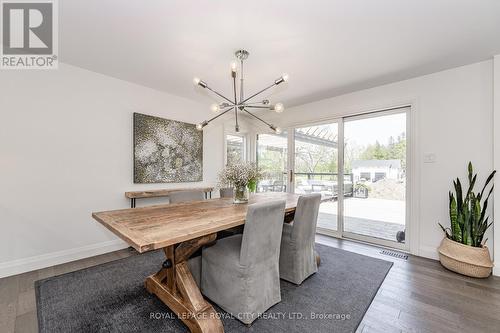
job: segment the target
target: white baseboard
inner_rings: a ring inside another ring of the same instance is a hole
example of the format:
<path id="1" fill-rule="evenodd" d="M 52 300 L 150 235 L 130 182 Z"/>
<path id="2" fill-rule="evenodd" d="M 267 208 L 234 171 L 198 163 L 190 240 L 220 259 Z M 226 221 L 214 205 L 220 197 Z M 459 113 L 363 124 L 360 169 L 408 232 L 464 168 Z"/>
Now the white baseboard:
<path id="1" fill-rule="evenodd" d="M 493 268 L 493 275 L 495 276 L 499 276 L 500 278 L 500 267 L 496 266 Z"/>
<path id="2" fill-rule="evenodd" d="M 436 247 L 426 247 L 428 246 L 421 247 L 423 246 L 419 247 L 419 251 L 418 255 L 421 257 L 429 258 L 430 259 L 439 260 L 439 255 Z"/>
<path id="3" fill-rule="evenodd" d="M 0 263 L 0 278 L 14 275 L 48 267 L 73 261 L 110 252 L 125 248 L 129 245 L 119 239 L 101 243 L 88 245 L 83 247 L 60 251 L 26 258 L 19 259 L 7 262 Z"/>

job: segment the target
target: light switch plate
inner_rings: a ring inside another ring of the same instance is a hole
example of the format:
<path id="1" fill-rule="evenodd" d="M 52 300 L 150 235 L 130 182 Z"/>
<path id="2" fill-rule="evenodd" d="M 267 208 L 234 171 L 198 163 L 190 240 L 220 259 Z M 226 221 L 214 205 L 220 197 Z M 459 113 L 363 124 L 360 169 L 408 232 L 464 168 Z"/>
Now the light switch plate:
<path id="1" fill-rule="evenodd" d="M 435 163 L 436 161 L 436 154 L 434 153 L 424 153 L 424 159 L 423 157 L 424 163 Z"/>

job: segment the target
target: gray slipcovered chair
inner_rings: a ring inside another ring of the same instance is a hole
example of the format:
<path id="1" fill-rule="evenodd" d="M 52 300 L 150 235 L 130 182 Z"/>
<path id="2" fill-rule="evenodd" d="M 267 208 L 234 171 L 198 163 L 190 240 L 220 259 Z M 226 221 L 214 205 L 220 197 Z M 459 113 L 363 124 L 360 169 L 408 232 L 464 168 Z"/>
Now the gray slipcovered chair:
<path id="1" fill-rule="evenodd" d="M 219 240 L 214 246 L 204 248 L 202 255 L 202 277 L 201 282 L 203 294 L 227 312 L 246 324 L 251 324 L 261 314 L 275 304 L 281 301 L 279 271 L 279 255 L 285 205 L 285 201 L 272 201 L 249 205 L 245 222 L 243 234 L 236 235 Z"/>
<path id="2" fill-rule="evenodd" d="M 281 279 L 300 285 L 309 276 L 317 272 L 317 265 L 315 247 L 315 236 L 319 207 L 321 200 L 321 194 L 317 193 L 299 197 L 294 219 L 292 223 L 284 225 L 281 243 L 279 267 Z"/>
<path id="3" fill-rule="evenodd" d="M 232 198 L 233 196 L 233 188 L 222 188 L 219 190 L 220 196 L 220 198 Z"/>
<path id="4" fill-rule="evenodd" d="M 188 202 L 195 201 L 201 201 L 205 199 L 205 195 L 204 192 L 200 191 L 180 191 L 176 192 L 173 192 L 169 194 L 169 202 L 172 203 Z"/>
<path id="5" fill-rule="evenodd" d="M 200 254 L 196 254 L 190 258 L 189 258 L 187 263 L 193 277 L 198 287 L 201 287 L 201 252 L 196 252 Z"/>

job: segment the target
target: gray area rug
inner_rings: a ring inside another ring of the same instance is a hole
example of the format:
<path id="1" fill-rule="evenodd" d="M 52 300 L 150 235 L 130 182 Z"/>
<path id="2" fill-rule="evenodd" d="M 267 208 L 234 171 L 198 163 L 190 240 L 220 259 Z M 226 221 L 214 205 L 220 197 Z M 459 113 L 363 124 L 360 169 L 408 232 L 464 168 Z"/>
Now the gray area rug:
<path id="1" fill-rule="evenodd" d="M 186 326 L 159 300 L 144 289 L 144 281 L 147 276 L 156 272 L 164 260 L 163 252 L 155 251 L 127 258 L 35 282 L 39 331 L 43 333 L 65 332 L 188 332 Z M 282 281 L 281 286 L 282 301 L 267 311 L 263 317 L 256 320 L 251 327 L 247 327 L 215 306 L 220 315 L 226 332 L 316 332 L 354 332 L 358 326 L 382 282 L 392 266 L 391 262 L 365 256 L 335 248 L 317 244 L 317 249 L 321 257 L 321 265 L 318 272 L 298 286 Z"/>

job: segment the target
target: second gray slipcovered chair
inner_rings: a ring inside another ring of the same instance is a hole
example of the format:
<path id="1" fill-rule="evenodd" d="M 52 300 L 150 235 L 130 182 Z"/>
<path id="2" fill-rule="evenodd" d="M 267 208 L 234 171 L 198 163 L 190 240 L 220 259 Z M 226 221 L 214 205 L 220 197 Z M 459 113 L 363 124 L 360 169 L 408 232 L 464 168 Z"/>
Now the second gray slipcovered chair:
<path id="1" fill-rule="evenodd" d="M 281 301 L 279 271 L 279 255 L 285 205 L 285 201 L 274 201 L 249 205 L 245 222 L 243 234 L 229 237 L 219 240 L 214 246 L 203 248 L 202 261 L 202 277 L 201 281 L 202 293 L 226 311 L 234 316 L 245 324 L 251 324 L 261 314 L 275 304 Z"/>
<path id="2" fill-rule="evenodd" d="M 221 199 L 222 198 L 232 198 L 233 196 L 234 191 L 233 188 L 221 188 L 219 191 Z"/>
<path id="3" fill-rule="evenodd" d="M 293 223 L 284 225 L 281 245 L 279 266 L 280 270 L 280 277 L 285 280 L 293 283 L 299 285 L 308 277 L 318 271 L 317 270 L 316 254 L 314 249 L 315 243 L 315 236 L 319 207 L 321 200 L 321 194 L 317 193 L 306 195 L 299 197 L 296 209 Z"/>
<path id="4" fill-rule="evenodd" d="M 201 201 L 205 199 L 205 195 L 204 192 L 200 191 L 180 191 L 176 192 L 172 192 L 169 196 L 169 202 L 172 203 L 188 202 L 195 201 Z"/>

